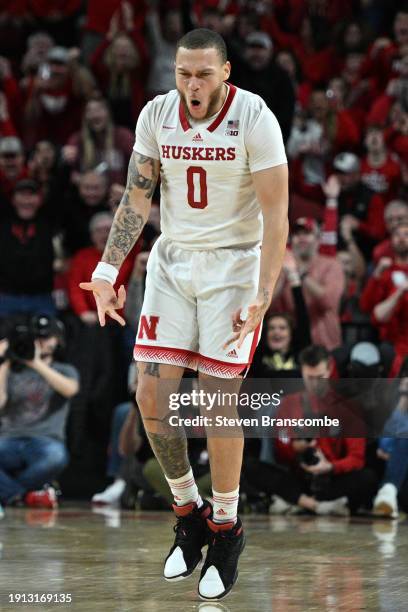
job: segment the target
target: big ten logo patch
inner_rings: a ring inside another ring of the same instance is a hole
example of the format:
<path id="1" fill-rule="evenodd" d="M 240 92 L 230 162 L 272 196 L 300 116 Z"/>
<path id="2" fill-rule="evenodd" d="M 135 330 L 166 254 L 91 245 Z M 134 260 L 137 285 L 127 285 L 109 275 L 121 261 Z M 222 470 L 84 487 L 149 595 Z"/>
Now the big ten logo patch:
<path id="1" fill-rule="evenodd" d="M 138 338 L 139 339 L 157 340 L 157 327 L 159 320 L 160 316 L 150 316 L 142 315 L 140 319 Z"/>
<path id="2" fill-rule="evenodd" d="M 225 130 L 225 135 L 234 136 L 238 136 L 239 132 L 239 120 L 228 120 L 227 123 L 226 132 Z"/>

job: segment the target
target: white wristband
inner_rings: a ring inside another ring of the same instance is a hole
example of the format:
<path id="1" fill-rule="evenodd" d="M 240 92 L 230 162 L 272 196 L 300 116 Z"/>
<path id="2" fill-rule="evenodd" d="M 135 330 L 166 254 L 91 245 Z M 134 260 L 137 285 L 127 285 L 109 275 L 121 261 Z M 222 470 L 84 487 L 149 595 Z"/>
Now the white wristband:
<path id="1" fill-rule="evenodd" d="M 108 263 L 100 261 L 97 265 L 92 275 L 92 281 L 98 279 L 107 281 L 113 285 L 115 284 L 119 271 L 112 265 Z"/>

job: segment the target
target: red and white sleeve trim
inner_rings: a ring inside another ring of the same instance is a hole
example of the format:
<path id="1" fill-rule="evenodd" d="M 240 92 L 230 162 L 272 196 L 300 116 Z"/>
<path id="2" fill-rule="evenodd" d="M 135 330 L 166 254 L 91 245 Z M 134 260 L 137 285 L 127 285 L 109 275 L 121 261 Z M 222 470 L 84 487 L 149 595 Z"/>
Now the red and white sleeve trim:
<path id="1" fill-rule="evenodd" d="M 192 369 L 197 369 L 198 356 L 195 352 L 182 349 L 168 347 L 148 346 L 139 344 L 135 344 L 133 355 L 134 359 L 138 361 L 161 363 L 172 365 L 175 365 Z"/>

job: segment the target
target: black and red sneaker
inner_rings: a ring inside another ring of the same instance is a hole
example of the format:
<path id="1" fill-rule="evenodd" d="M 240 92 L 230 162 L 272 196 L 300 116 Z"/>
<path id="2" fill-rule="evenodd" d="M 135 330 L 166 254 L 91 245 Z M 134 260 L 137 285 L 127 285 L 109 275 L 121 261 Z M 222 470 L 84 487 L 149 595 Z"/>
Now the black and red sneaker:
<path id="1" fill-rule="evenodd" d="M 231 523 L 218 524 L 209 519 L 207 521 L 210 534 L 209 535 L 208 550 L 205 562 L 201 571 L 200 579 L 198 587 L 198 592 L 200 597 L 205 600 L 218 600 L 224 597 L 229 593 L 236 581 L 238 576 L 238 562 L 245 545 L 245 538 L 242 523 L 238 516 L 236 524 Z"/>
<path id="2" fill-rule="evenodd" d="M 199 509 L 195 503 L 191 503 L 183 506 L 172 505 L 177 518 L 177 522 L 173 529 L 176 534 L 174 543 L 165 561 L 164 568 L 164 576 L 167 581 L 176 581 L 181 580 L 191 575 L 194 570 L 202 559 L 201 548 L 207 544 L 208 531 L 207 526 L 206 519 L 212 515 L 212 506 L 208 501 L 204 500 L 202 505 Z"/>

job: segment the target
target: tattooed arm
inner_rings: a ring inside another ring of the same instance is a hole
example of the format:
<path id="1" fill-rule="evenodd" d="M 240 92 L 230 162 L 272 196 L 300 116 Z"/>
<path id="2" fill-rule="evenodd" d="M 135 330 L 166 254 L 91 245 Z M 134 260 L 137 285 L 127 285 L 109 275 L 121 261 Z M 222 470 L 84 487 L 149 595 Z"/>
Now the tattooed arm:
<path id="1" fill-rule="evenodd" d="M 255 301 L 247 309 L 248 313 L 245 321 L 241 320 L 241 309 L 234 313 L 232 319 L 234 333 L 224 346 L 226 347 L 233 342 L 238 341 L 237 346 L 241 346 L 247 334 L 253 332 L 261 322 L 271 302 L 275 285 L 281 269 L 285 252 L 288 234 L 288 171 L 286 163 L 278 166 L 254 172 L 252 176 L 257 197 L 261 207 L 263 218 L 263 234 L 258 291 Z"/>
<path id="2" fill-rule="evenodd" d="M 105 249 L 102 258 L 102 262 L 109 264 L 119 269 L 140 235 L 149 215 L 152 198 L 158 178 L 160 161 L 133 151 L 129 164 L 126 189 L 114 218 Z M 124 286 L 120 287 L 117 296 L 111 282 L 97 278 L 91 282 L 81 283 L 80 287 L 85 290 L 92 291 L 96 301 L 99 321 L 101 326 L 105 325 L 106 314 L 118 321 L 121 325 L 125 325 L 125 321 L 116 311 L 123 307 L 126 296 Z"/>
<path id="3" fill-rule="evenodd" d="M 119 268 L 139 237 L 149 215 L 153 193 L 157 182 L 160 162 L 152 158 L 133 152 L 129 163 L 127 183 L 125 191 L 116 213 L 102 259 L 102 261 Z"/>

